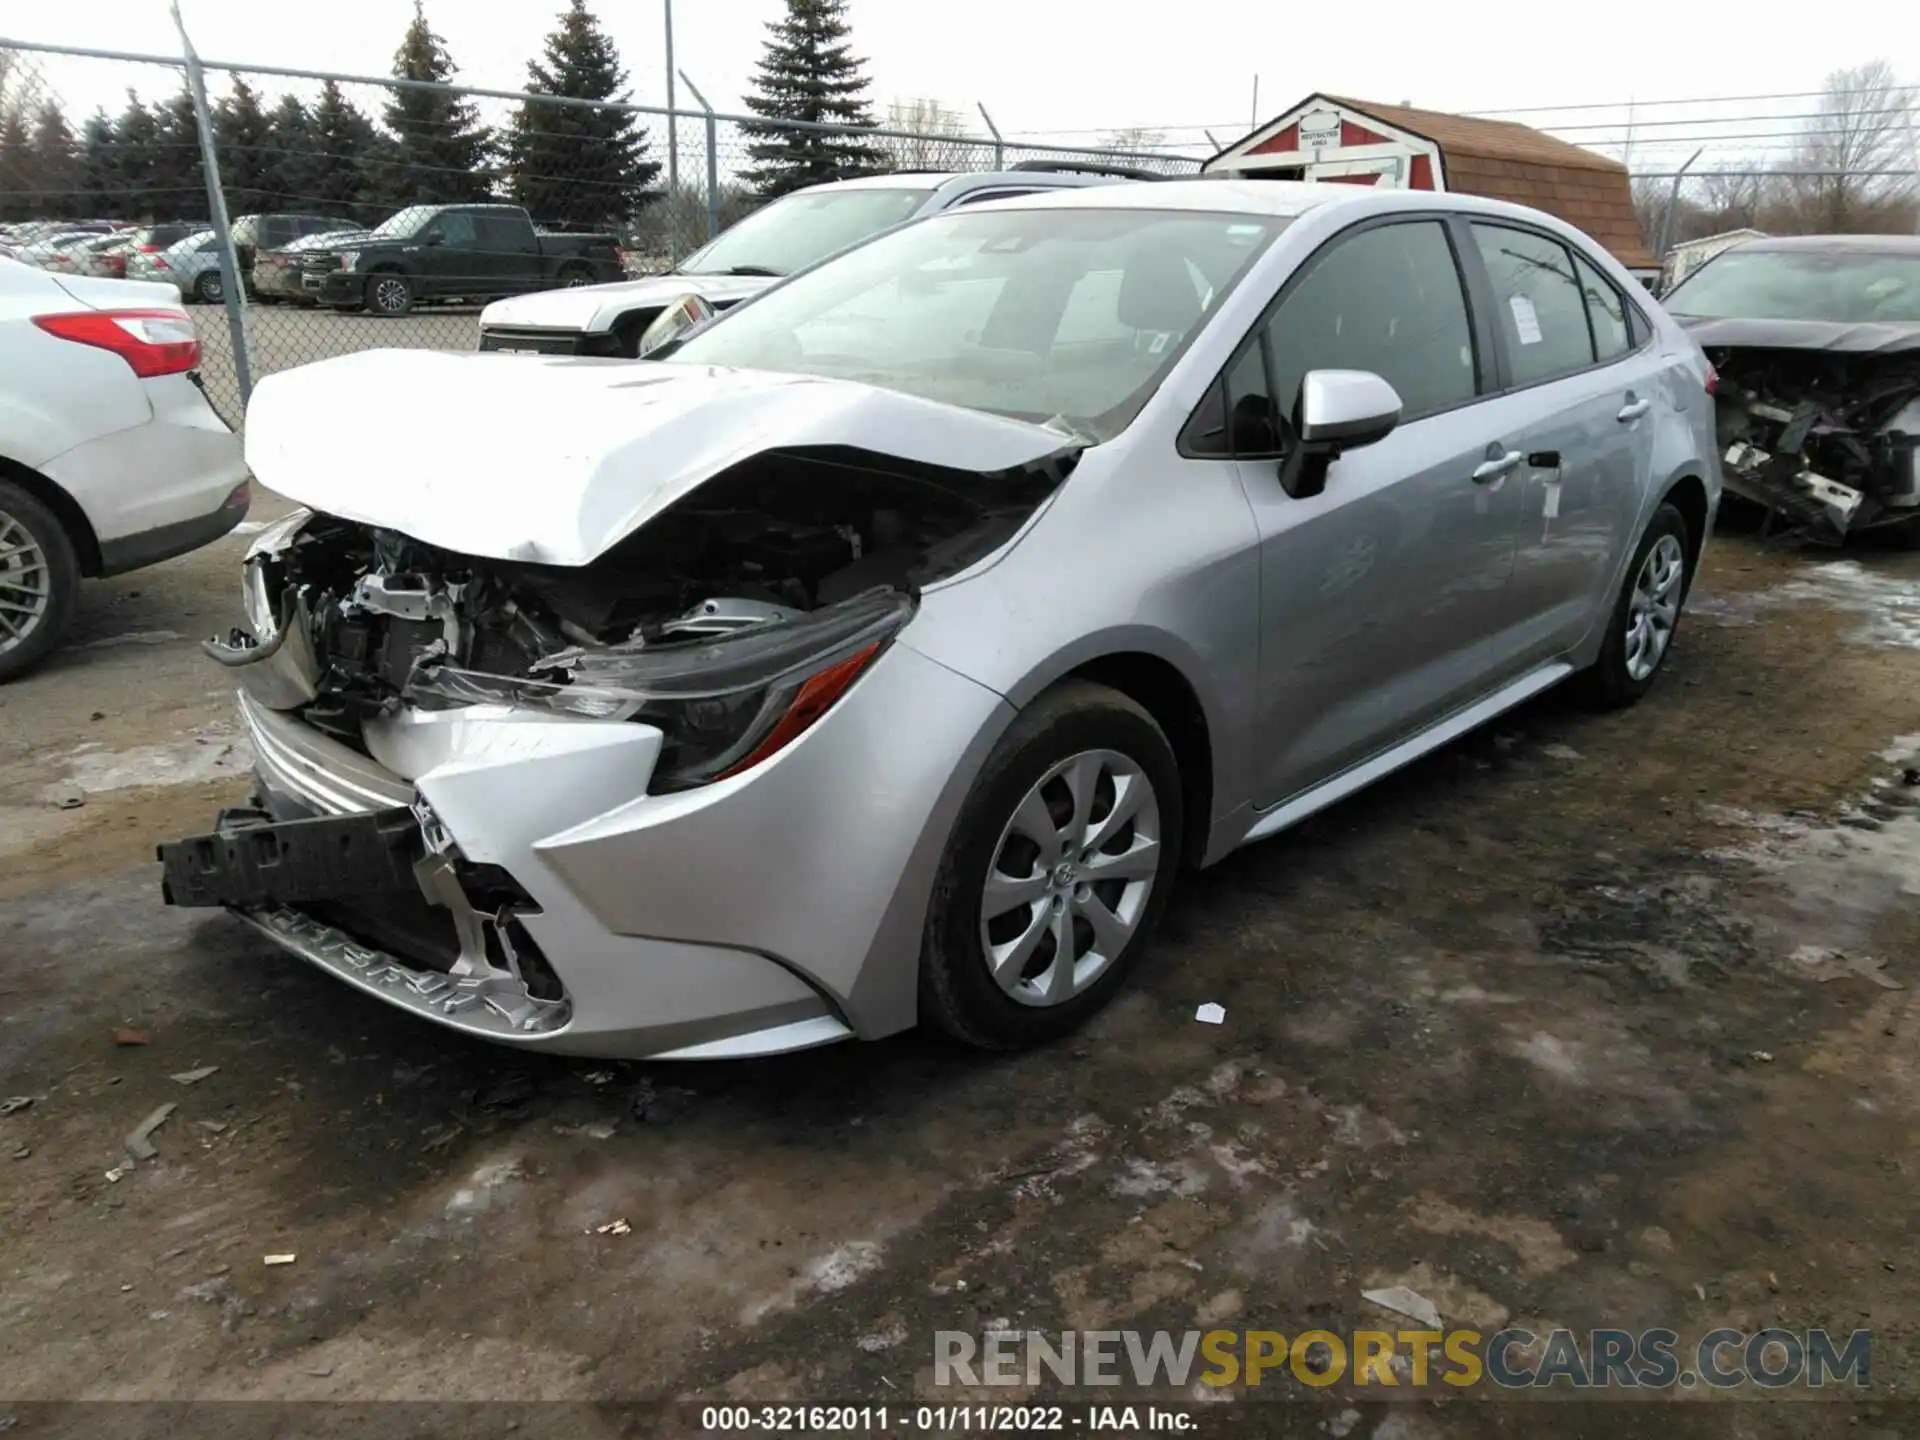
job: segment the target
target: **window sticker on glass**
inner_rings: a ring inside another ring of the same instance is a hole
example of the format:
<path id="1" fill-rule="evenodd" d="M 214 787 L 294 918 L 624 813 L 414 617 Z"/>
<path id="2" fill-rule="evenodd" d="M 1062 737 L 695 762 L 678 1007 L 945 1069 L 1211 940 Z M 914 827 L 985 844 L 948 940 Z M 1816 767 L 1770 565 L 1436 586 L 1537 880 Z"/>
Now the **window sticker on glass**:
<path id="1" fill-rule="evenodd" d="M 1535 308 L 1529 296 L 1516 294 L 1510 297 L 1508 302 L 1513 318 L 1519 342 L 1523 345 L 1539 344 L 1543 338 Z"/>

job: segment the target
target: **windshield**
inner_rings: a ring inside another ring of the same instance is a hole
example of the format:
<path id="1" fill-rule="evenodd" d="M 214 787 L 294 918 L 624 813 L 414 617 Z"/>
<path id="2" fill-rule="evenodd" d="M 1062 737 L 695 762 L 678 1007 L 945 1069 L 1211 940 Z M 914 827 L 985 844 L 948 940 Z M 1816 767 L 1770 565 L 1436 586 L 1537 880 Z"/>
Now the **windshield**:
<path id="1" fill-rule="evenodd" d="M 440 207 L 420 205 L 408 207 L 389 217 L 371 232 L 375 236 L 386 238 L 409 238 L 425 227 L 438 212 Z"/>
<path id="2" fill-rule="evenodd" d="M 1099 441 L 1124 429 L 1241 275 L 1287 222 L 1278 218 L 1146 210 L 1035 209 L 952 212 L 885 235 L 741 306 L 673 351 L 672 362 L 721 365 L 850 379 L 943 402 L 1042 423 L 1058 418 Z"/>
<path id="3" fill-rule="evenodd" d="M 788 194 L 747 216 L 677 268 L 684 274 L 756 274 L 786 276 L 913 216 L 932 193 L 931 189 L 861 189 Z"/>
<path id="4" fill-rule="evenodd" d="M 1807 320 L 1839 323 L 1920 322 L 1920 255 L 1823 251 L 1735 250 L 1721 254 L 1664 297 L 1663 304 L 1671 313 L 1697 318 Z"/>

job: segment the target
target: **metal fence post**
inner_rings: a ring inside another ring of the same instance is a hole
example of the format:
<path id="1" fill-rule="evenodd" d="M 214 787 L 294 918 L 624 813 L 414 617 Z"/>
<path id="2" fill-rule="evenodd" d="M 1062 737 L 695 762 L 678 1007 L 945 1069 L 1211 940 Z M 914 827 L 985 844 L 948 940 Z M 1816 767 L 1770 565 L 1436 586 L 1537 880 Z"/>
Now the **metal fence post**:
<path id="1" fill-rule="evenodd" d="M 720 204 L 717 155 L 717 124 L 715 112 L 691 79 L 682 71 L 679 76 L 704 112 L 706 147 L 706 161 L 707 237 L 710 241 L 718 235 L 720 228 Z"/>
<path id="2" fill-rule="evenodd" d="M 238 389 L 243 415 L 251 393 L 251 374 L 244 315 L 245 295 L 233 247 L 201 64 L 187 32 L 176 0 L 170 10 L 180 38 L 203 164 L 212 226 L 215 236 Z"/>
<path id="3" fill-rule="evenodd" d="M 1704 151 L 1697 149 L 1673 175 L 1666 211 L 1663 217 L 1658 253 L 1656 258 L 1664 269 L 1670 246 L 1682 180 L 1687 172 Z"/>
<path id="4" fill-rule="evenodd" d="M 993 138 L 995 158 L 994 168 L 996 171 L 1005 169 L 1004 156 L 1005 148 L 1002 136 L 983 103 L 978 103 L 978 108 Z"/>

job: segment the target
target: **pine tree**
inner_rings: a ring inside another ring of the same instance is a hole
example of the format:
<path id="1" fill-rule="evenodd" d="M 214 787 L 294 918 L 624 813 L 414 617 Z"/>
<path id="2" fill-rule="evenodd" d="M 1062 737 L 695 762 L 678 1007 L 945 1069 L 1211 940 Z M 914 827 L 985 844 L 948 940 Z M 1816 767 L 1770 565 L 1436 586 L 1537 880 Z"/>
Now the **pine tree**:
<path id="1" fill-rule="evenodd" d="M 255 91 L 239 75 L 233 76 L 231 93 L 213 106 L 212 127 L 219 158 L 220 180 L 230 217 L 279 208 L 284 203 L 280 197 L 269 194 L 268 180 L 276 162 L 269 144 L 269 122 Z"/>
<path id="2" fill-rule="evenodd" d="M 89 215 L 113 215 L 135 219 L 143 212 L 135 198 L 128 193 L 123 184 L 122 157 L 113 122 L 104 109 L 96 109 L 83 126 L 78 146 L 81 183 L 84 188 L 82 209 Z"/>
<path id="3" fill-rule="evenodd" d="M 34 125 L 32 145 L 34 167 L 39 187 L 44 195 L 41 212 L 51 217 L 72 218 L 87 215 L 76 144 L 72 131 L 59 104 L 47 98 L 39 106 Z"/>
<path id="4" fill-rule="evenodd" d="M 127 107 L 113 124 L 113 135 L 111 187 L 126 198 L 127 213 L 165 221 L 183 213 L 177 209 L 181 196 L 155 193 L 162 170 L 160 159 L 160 122 L 156 113 L 129 88 Z"/>
<path id="5" fill-rule="evenodd" d="M 184 84 L 179 92 L 152 112 L 155 129 L 146 186 L 158 217 L 205 222 L 210 214 L 195 111 L 191 94 Z"/>
<path id="6" fill-rule="evenodd" d="M 771 23 L 756 81 L 756 92 L 745 97 L 748 108 L 763 121 L 742 126 L 755 143 L 748 150 L 755 164 L 744 177 L 763 198 L 772 198 L 799 187 L 882 171 L 885 162 L 877 144 L 845 134 L 788 128 L 779 122 L 798 121 L 872 129 L 874 122 L 865 94 L 869 82 L 862 72 L 864 61 L 852 56 L 844 0 L 788 0 L 785 19 Z"/>
<path id="7" fill-rule="evenodd" d="M 32 132 L 25 113 L 20 107 L 8 107 L 0 117 L 0 219 L 15 221 L 44 217 L 46 198 L 41 195 Z"/>
<path id="8" fill-rule="evenodd" d="M 369 225 L 376 223 L 389 207 L 377 205 L 359 206 L 368 171 L 379 137 L 374 125 L 343 94 L 334 82 L 326 81 L 312 115 L 316 167 L 306 198 L 320 212 L 354 216 Z"/>
<path id="9" fill-rule="evenodd" d="M 540 104 L 530 100 L 517 110 L 505 146 L 511 196 L 541 222 L 589 227 L 627 221 L 653 197 L 647 189 L 662 167 L 647 158 L 647 135 L 632 111 Z M 544 60 L 529 62 L 528 94 L 625 103 L 627 78 L 614 45 L 582 0 L 572 0 L 545 43 Z"/>
<path id="10" fill-rule="evenodd" d="M 489 198 L 491 178 L 485 169 L 493 144 L 490 132 L 479 121 L 472 103 L 447 93 L 395 88 L 382 113 L 390 134 L 381 138 L 368 171 L 368 196 L 396 209 L 408 205 L 483 201 Z M 457 70 L 442 38 L 432 31 L 419 1 L 415 0 L 415 15 L 396 54 L 392 73 L 397 79 L 449 83 Z"/>
<path id="11" fill-rule="evenodd" d="M 313 117 L 299 98 L 284 94 L 266 119 L 267 163 L 259 180 L 266 198 L 262 208 L 273 211 L 303 211 L 313 206 L 312 194 L 319 177 L 320 161 Z"/>

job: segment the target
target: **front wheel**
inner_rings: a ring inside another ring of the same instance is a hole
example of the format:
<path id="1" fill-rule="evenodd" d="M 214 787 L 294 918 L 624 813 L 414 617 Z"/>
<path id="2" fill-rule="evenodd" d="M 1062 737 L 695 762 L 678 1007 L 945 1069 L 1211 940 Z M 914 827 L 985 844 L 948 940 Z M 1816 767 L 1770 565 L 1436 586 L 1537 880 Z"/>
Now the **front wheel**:
<path id="1" fill-rule="evenodd" d="M 935 885 L 921 957 L 920 1002 L 922 1017 L 968 1045 L 1007 1051 L 1068 1035 L 1112 1000 L 1144 949 L 1172 889 L 1184 817 L 1178 763 L 1159 724 L 1130 698 L 1106 687 L 1078 681 L 1058 686 L 1024 709 L 989 757 L 959 818 Z"/>
<path id="2" fill-rule="evenodd" d="M 390 272 L 371 275 L 365 285 L 364 302 L 367 313 L 393 318 L 404 316 L 411 311 L 414 301 L 413 287 L 405 275 Z"/>
<path id="3" fill-rule="evenodd" d="M 0 479 L 0 682 L 10 680 L 38 663 L 56 643 L 67 624 L 77 599 L 81 574 L 71 540 L 56 518 L 32 495 L 15 484 Z"/>
<path id="4" fill-rule="evenodd" d="M 1669 650 L 1689 585 L 1692 549 L 1686 521 L 1676 506 L 1664 502 L 1655 512 L 1635 552 L 1625 583 L 1608 620 L 1608 630 L 1598 658 L 1583 677 L 1588 698 L 1600 708 L 1613 709 L 1634 704 L 1650 689 Z"/>

